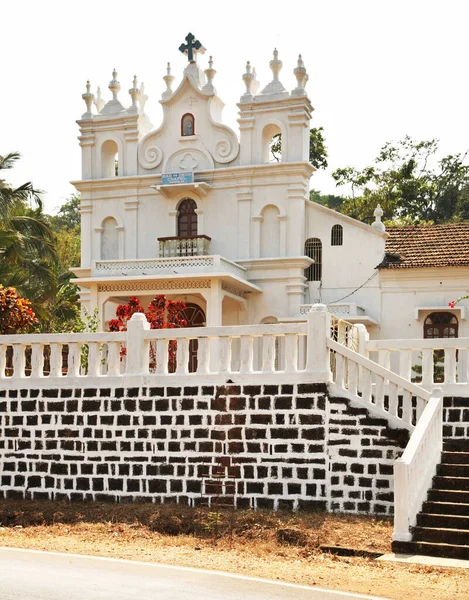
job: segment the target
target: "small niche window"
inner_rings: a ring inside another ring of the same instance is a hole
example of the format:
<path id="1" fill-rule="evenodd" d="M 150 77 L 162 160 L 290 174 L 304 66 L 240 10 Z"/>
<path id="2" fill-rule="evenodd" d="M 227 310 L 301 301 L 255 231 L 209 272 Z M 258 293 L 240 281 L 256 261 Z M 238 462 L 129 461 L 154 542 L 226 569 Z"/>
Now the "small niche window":
<path id="1" fill-rule="evenodd" d="M 337 224 L 332 227 L 331 232 L 331 245 L 334 246 L 342 246 L 343 244 L 343 228 L 341 225 Z"/>
<path id="2" fill-rule="evenodd" d="M 182 116 L 181 123 L 181 136 L 191 136 L 195 134 L 195 120 L 193 115 L 189 113 Z"/>
<path id="3" fill-rule="evenodd" d="M 315 262 L 305 270 L 305 276 L 308 281 L 321 281 L 322 275 L 322 243 L 320 239 L 316 238 L 309 238 L 305 243 L 305 255 L 312 259 Z"/>
<path id="4" fill-rule="evenodd" d="M 178 208 L 178 224 L 177 228 L 179 237 L 193 237 L 198 235 L 197 218 L 197 212 L 196 214 L 197 205 L 194 199 L 186 198 L 180 204 Z"/>
<path id="5" fill-rule="evenodd" d="M 424 339 L 447 338 L 458 338 L 458 319 L 454 314 L 447 312 L 436 312 L 426 316 L 424 323 Z"/>

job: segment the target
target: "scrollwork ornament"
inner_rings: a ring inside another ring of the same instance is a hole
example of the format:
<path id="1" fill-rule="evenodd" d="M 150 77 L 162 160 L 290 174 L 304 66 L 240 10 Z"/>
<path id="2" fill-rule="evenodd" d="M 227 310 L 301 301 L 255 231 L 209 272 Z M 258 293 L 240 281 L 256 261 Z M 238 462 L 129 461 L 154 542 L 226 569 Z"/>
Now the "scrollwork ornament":
<path id="1" fill-rule="evenodd" d="M 227 163 L 232 161 L 236 156 L 238 152 L 238 147 L 237 143 L 234 149 L 231 141 L 225 138 L 220 140 L 216 143 L 215 150 L 215 160 L 221 163 Z"/>
<path id="2" fill-rule="evenodd" d="M 158 146 L 150 145 L 144 148 L 143 152 L 139 153 L 139 164 L 145 169 L 152 169 L 158 167 L 161 162 L 163 157 L 163 152 Z"/>

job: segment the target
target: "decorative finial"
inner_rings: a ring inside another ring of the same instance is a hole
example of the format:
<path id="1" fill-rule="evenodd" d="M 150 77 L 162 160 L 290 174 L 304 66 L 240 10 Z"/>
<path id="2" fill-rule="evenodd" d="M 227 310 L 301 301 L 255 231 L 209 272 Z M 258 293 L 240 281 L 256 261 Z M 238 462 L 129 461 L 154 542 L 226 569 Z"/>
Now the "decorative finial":
<path id="1" fill-rule="evenodd" d="M 279 77 L 278 77 L 283 64 L 278 58 L 278 51 L 275 47 L 273 54 L 274 58 L 270 61 L 269 65 L 273 73 L 273 82 L 277 82 L 279 81 Z"/>
<path id="2" fill-rule="evenodd" d="M 112 73 L 113 78 L 110 82 L 108 86 L 113 95 L 113 100 L 117 100 L 117 96 L 121 88 L 120 84 L 117 80 L 117 73 L 115 69 L 114 69 Z"/>
<path id="3" fill-rule="evenodd" d="M 137 102 L 139 98 L 140 92 L 139 88 L 137 86 L 137 77 L 138 76 L 134 75 L 133 82 L 133 87 L 129 89 L 129 93 L 131 97 L 132 101 L 132 104 L 130 108 L 129 106 L 128 112 L 138 112 L 138 109 Z"/>
<path id="4" fill-rule="evenodd" d="M 384 213 L 380 205 L 381 204 L 378 204 L 374 212 L 375 220 L 372 224 L 371 226 L 376 229 L 380 231 L 385 231 L 385 226 L 382 222 L 381 219 Z"/>
<path id="5" fill-rule="evenodd" d="M 97 88 L 96 99 L 94 100 L 94 104 L 96 107 L 98 113 L 100 113 L 103 108 L 106 102 L 102 99 L 101 94 L 101 89 L 99 85 Z"/>
<path id="6" fill-rule="evenodd" d="M 190 32 L 185 38 L 186 44 L 182 43 L 179 49 L 183 54 L 187 55 L 189 62 L 196 62 L 196 54 L 199 53 L 203 54 L 205 52 L 205 48 L 202 45 L 199 40 L 196 40 L 195 36 Z"/>
<path id="7" fill-rule="evenodd" d="M 94 96 L 90 91 L 91 87 L 90 85 L 90 81 L 88 80 L 86 84 L 86 93 L 82 94 L 82 97 L 85 102 L 86 106 L 86 111 L 82 117 L 83 118 L 90 118 L 92 115 L 92 108 L 93 104 Z"/>
<path id="8" fill-rule="evenodd" d="M 299 54 L 298 59 L 297 66 L 294 70 L 294 74 L 296 78 L 298 83 L 296 88 L 292 91 L 292 95 L 299 96 L 305 95 L 305 86 L 309 78 L 307 74 L 301 54 Z"/>
<path id="9" fill-rule="evenodd" d="M 213 59 L 211 55 L 209 58 L 209 66 L 204 72 L 207 79 L 207 83 L 203 86 L 202 91 L 209 94 L 215 94 L 216 91 L 213 85 L 213 81 L 216 71 L 213 67 Z"/>
<path id="10" fill-rule="evenodd" d="M 162 98 L 164 99 L 169 98 L 172 94 L 173 93 L 172 88 L 172 84 L 175 78 L 171 74 L 171 67 L 169 61 L 167 64 L 167 73 L 163 78 L 167 86 L 167 88 L 163 94 L 162 93 Z"/>
<path id="11" fill-rule="evenodd" d="M 246 71 L 243 75 L 242 78 L 246 86 L 246 90 L 244 94 L 241 98 L 241 102 L 247 102 L 252 101 L 255 91 L 253 89 L 256 76 L 255 74 L 255 70 L 252 69 L 250 61 L 247 61 L 246 66 Z"/>
<path id="12" fill-rule="evenodd" d="M 145 87 L 143 82 L 142 82 L 140 87 L 138 100 L 140 107 L 140 114 L 144 114 L 145 105 L 148 99 L 148 95 L 145 94 Z"/>

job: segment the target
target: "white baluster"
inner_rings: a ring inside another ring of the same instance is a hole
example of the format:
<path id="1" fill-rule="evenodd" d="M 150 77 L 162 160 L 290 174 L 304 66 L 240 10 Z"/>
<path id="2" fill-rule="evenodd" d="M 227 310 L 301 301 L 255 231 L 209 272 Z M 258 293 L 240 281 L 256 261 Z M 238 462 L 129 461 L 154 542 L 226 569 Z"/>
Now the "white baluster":
<path id="1" fill-rule="evenodd" d="M 189 355 L 189 338 L 185 338 L 177 340 L 177 361 L 176 374 L 187 374 L 189 371 L 188 365 Z"/>
<path id="2" fill-rule="evenodd" d="M 169 339 L 156 339 L 156 373 L 159 374 L 164 375 L 168 374 L 168 362 L 169 358 L 168 349 Z"/>
<path id="3" fill-rule="evenodd" d="M 273 372 L 275 369 L 275 336 L 271 335 L 265 335 L 261 337 L 262 341 L 262 372 Z"/>
<path id="4" fill-rule="evenodd" d="M 13 344 L 13 378 L 17 379 L 25 377 L 25 346 L 21 344 Z"/>
<path id="5" fill-rule="evenodd" d="M 107 361 L 108 365 L 107 376 L 118 376 L 120 373 L 120 342 L 108 342 L 108 350 Z"/>
<path id="6" fill-rule="evenodd" d="M 411 379 L 412 357 L 412 350 L 408 349 L 404 349 L 399 351 L 399 375 L 408 381 L 412 380 Z"/>
<path id="7" fill-rule="evenodd" d="M 296 372 L 298 369 L 298 336 L 295 334 L 287 334 L 285 337 L 285 372 Z"/>
<path id="8" fill-rule="evenodd" d="M 80 372 L 81 358 L 81 344 L 74 342 L 68 344 L 69 351 L 68 352 L 68 366 L 67 377 L 78 377 Z"/>
<path id="9" fill-rule="evenodd" d="M 345 361 L 343 356 L 338 353 L 335 354 L 336 366 L 336 384 L 342 388 L 344 388 L 345 376 Z"/>
<path id="10" fill-rule="evenodd" d="M 240 339 L 241 339 L 240 350 L 240 373 L 253 373 L 253 337 L 249 335 L 242 335 Z"/>
<path id="11" fill-rule="evenodd" d="M 375 392 L 375 405 L 382 410 L 384 410 L 384 379 L 380 375 L 376 375 Z"/>
<path id="12" fill-rule="evenodd" d="M 202 337 L 198 339 L 197 358 L 197 374 L 205 374 L 209 373 L 210 355 L 210 339 L 206 337 Z"/>
<path id="13" fill-rule="evenodd" d="M 381 350 L 379 353 L 378 360 L 378 364 L 379 364 L 385 368 L 385 369 L 390 370 L 390 351 L 388 350 Z"/>
<path id="14" fill-rule="evenodd" d="M 50 377 L 62 377 L 62 344 L 58 343 L 50 343 Z"/>
<path id="15" fill-rule="evenodd" d="M 100 360 L 99 343 L 95 342 L 89 342 L 88 345 L 89 350 L 88 353 L 88 371 L 87 375 L 90 377 L 96 377 L 99 375 L 100 367 Z"/>
<path id="16" fill-rule="evenodd" d="M 231 372 L 231 337 L 219 337 L 219 373 L 227 373 Z"/>
<path id="17" fill-rule="evenodd" d="M 422 385 L 433 385 L 434 381 L 434 372 L 433 353 L 433 349 L 422 349 Z"/>
<path id="18" fill-rule="evenodd" d="M 348 360 L 348 391 L 355 395 L 357 394 L 358 378 L 358 366 L 354 361 Z"/>
<path id="19" fill-rule="evenodd" d="M 1 346 L 0 344 L 0 379 L 4 379 L 6 376 L 6 372 L 5 374 L 6 368 L 6 354 L 7 346 L 2 344 Z"/>
<path id="20" fill-rule="evenodd" d="M 363 368 L 362 373 L 361 390 L 362 394 L 362 398 L 365 402 L 370 403 L 372 402 L 372 375 L 370 370 L 366 368 Z"/>
<path id="21" fill-rule="evenodd" d="M 416 423 L 418 423 L 427 403 L 420 397 L 417 397 L 416 402 L 417 402 L 416 407 Z"/>
<path id="22" fill-rule="evenodd" d="M 454 384 L 456 381 L 456 349 L 452 348 L 448 348 L 444 350 L 444 384 Z"/>
<path id="23" fill-rule="evenodd" d="M 409 391 L 403 390 L 403 405 L 402 420 L 406 423 L 412 424 L 412 395 Z"/>
<path id="24" fill-rule="evenodd" d="M 43 344 L 37 343 L 31 343 L 31 377 L 36 378 L 43 377 L 44 363 L 44 348 Z"/>
<path id="25" fill-rule="evenodd" d="M 398 416 L 398 386 L 390 381 L 389 383 L 389 413 L 394 416 Z"/>

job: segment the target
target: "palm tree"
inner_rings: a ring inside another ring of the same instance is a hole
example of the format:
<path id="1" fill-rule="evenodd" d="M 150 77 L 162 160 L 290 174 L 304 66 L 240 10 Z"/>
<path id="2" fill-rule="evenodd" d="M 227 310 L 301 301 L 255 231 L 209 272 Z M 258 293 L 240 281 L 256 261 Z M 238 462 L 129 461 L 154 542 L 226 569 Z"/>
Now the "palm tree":
<path id="1" fill-rule="evenodd" d="M 15 188 L 0 178 L 0 282 L 5 286 L 13 286 L 24 296 L 31 299 L 35 311 L 40 315 L 42 302 L 53 294 L 56 287 L 56 276 L 52 267 L 56 258 L 53 233 L 42 212 L 41 192 L 34 189 L 33 185 L 29 182 Z M 11 169 L 20 157 L 19 153 L 15 152 L 0 157 L 0 177 L 2 171 Z"/>

